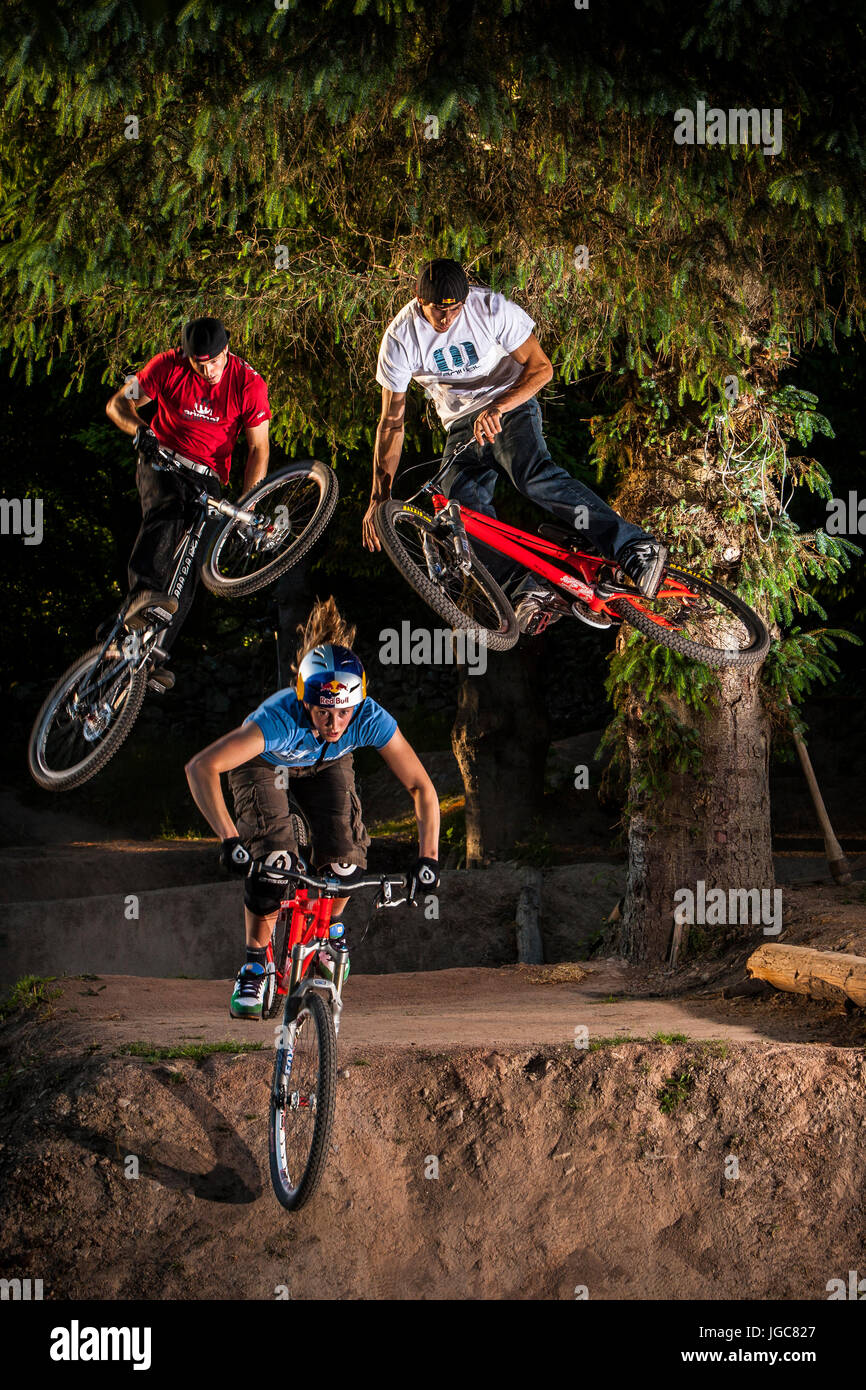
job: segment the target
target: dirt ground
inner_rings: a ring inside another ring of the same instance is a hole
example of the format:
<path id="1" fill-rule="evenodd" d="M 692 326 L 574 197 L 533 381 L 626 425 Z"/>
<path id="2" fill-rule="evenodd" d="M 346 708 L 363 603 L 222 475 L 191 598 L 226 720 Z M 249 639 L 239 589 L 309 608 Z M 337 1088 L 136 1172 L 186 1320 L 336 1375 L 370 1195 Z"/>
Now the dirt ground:
<path id="1" fill-rule="evenodd" d="M 291 1298 L 570 1299 L 583 1287 L 594 1299 L 827 1299 L 827 1281 L 866 1266 L 866 1018 L 863 1011 L 784 995 L 725 997 L 744 978 L 744 947 L 722 944 L 674 973 L 641 971 L 612 958 L 554 965 L 352 976 L 346 985 L 335 1130 L 323 1186 L 301 1213 L 285 1213 L 269 1189 L 267 1115 L 273 1023 L 241 1025 L 228 1019 L 229 981 L 76 978 L 57 983 L 57 995 L 39 1009 L 13 1014 L 0 1031 L 0 1274 L 44 1279 L 45 1298 L 268 1299 L 283 1285 Z M 784 940 L 866 954 L 864 885 L 851 887 L 809 886 L 793 889 Z M 258 1051 L 151 1060 L 121 1051 L 130 1042 L 165 1047 L 224 1041 L 261 1043 Z M 588 1048 L 575 1048 L 575 1027 L 587 1027 Z M 127 1177 L 129 1155 L 137 1157 L 140 1176 Z"/>

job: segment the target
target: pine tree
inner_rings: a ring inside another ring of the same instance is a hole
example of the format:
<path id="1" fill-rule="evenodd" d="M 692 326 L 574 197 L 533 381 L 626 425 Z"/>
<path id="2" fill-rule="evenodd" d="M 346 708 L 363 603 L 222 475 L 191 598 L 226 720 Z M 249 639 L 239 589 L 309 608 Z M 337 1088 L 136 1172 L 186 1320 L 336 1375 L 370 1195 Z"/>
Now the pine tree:
<path id="1" fill-rule="evenodd" d="M 779 372 L 811 345 L 863 330 L 864 304 L 859 268 L 864 231 L 864 25 L 847 3 L 706 1 L 688 13 L 661 0 L 579 10 L 548 0 L 416 7 L 413 0 L 334 0 L 323 5 L 165 4 L 59 2 L 39 14 L 11 3 L 0 47 L 3 61 L 0 350 L 13 369 L 104 352 L 115 370 L 165 347 L 166 328 L 193 312 L 219 312 L 270 380 L 276 438 L 294 449 L 325 436 L 336 461 L 373 439 L 377 401 L 372 377 L 381 328 L 408 298 L 419 262 L 431 254 L 458 256 L 478 279 L 515 297 L 531 314 L 563 384 L 591 375 L 596 403 L 594 451 L 600 468 L 620 479 L 619 508 L 671 540 L 685 559 L 736 584 L 781 638 L 762 677 L 718 677 L 626 640 L 612 662 L 613 740 L 630 755 L 631 866 L 626 931 L 633 952 L 659 958 L 671 923 L 671 885 L 687 883 L 701 865 L 721 884 L 771 882 L 766 749 L 785 700 L 826 662 L 800 624 L 812 582 L 838 574 L 848 561 L 841 538 L 801 535 L 785 516 L 783 488 L 829 486 L 816 464 L 787 450 L 822 424 L 814 399 L 779 387 Z M 773 143 L 677 144 L 682 112 L 779 112 L 781 151 Z"/>

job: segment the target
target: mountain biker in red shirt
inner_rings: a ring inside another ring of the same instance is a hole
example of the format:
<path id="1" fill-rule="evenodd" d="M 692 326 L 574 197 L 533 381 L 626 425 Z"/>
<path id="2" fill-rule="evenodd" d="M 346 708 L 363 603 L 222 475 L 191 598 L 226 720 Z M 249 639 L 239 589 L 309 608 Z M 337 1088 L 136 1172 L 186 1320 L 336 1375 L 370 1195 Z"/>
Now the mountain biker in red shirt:
<path id="1" fill-rule="evenodd" d="M 198 579 L 198 564 L 182 591 L 180 603 L 165 592 L 171 578 L 176 547 L 191 519 L 191 497 L 186 480 L 175 472 L 156 472 L 152 465 L 160 444 L 178 452 L 202 473 L 208 493 L 216 498 L 229 478 L 232 450 L 242 427 L 245 432 L 248 448 L 243 487 L 245 494 L 266 475 L 269 455 L 268 422 L 271 417 L 266 382 L 248 363 L 229 350 L 227 330 L 218 318 L 205 317 L 189 321 L 184 328 L 181 346 L 155 356 L 107 402 L 106 414 L 119 428 L 132 437 L 138 457 L 136 479 L 142 507 L 142 523 L 128 564 L 129 591 L 123 617 L 128 628 L 146 626 L 150 609 L 157 607 L 175 615 L 160 644 L 166 650 L 172 645 L 192 603 Z M 157 408 L 150 428 L 143 422 L 137 411 L 155 400 Z M 173 674 L 160 667 L 154 674 L 166 690 L 174 684 Z"/>
<path id="2" fill-rule="evenodd" d="M 406 393 L 412 380 L 419 382 L 435 405 L 447 435 L 443 458 L 446 463 L 460 445 L 473 442 L 444 476 L 442 493 L 488 516 L 495 517 L 492 499 L 498 477 L 504 473 L 521 493 L 573 528 L 583 530 L 600 553 L 614 559 L 645 596 L 653 597 L 658 589 L 668 550 L 661 543 L 625 519 L 576 478 L 552 460 L 543 437 L 536 393 L 553 377 L 553 367 L 533 333 L 534 322 L 519 305 L 484 286 L 470 286 L 462 266 L 451 259 L 427 261 L 416 285 L 416 295 L 387 326 L 381 342 L 376 377 L 382 388 L 382 410 L 375 443 L 371 500 L 363 522 L 363 542 L 369 550 L 381 549 L 372 520 L 379 505 L 389 497 L 402 450 Z M 541 631 L 552 619 L 548 608 L 557 591 L 544 580 L 486 546 L 476 544 L 483 564 L 506 590 L 523 632 Z M 593 627 L 610 624 L 576 601 L 572 612 Z"/>

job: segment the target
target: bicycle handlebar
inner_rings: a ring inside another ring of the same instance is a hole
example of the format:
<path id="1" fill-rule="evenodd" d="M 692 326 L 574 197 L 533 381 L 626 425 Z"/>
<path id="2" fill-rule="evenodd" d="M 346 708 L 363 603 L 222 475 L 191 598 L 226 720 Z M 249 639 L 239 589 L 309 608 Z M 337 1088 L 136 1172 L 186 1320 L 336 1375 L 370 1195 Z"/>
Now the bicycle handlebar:
<path id="1" fill-rule="evenodd" d="M 365 888 L 376 887 L 380 889 L 381 902 L 376 904 L 380 906 L 397 906 L 407 901 L 406 897 L 395 899 L 391 892 L 391 885 L 398 885 L 408 890 L 408 878 L 406 874 L 392 875 L 384 874 L 358 879 L 342 879 L 334 875 L 317 876 L 294 869 L 287 872 L 287 877 L 340 897 Z"/>
<path id="2" fill-rule="evenodd" d="M 197 480 L 204 496 L 204 488 L 200 478 L 213 471 L 161 445 L 157 450 L 158 462 L 153 461 L 151 466 L 166 471 L 174 471 Z M 206 496 L 208 511 L 216 512 L 241 522 L 260 531 L 267 531 L 272 525 L 268 518 L 234 504 L 222 497 L 218 500 L 211 496 Z"/>

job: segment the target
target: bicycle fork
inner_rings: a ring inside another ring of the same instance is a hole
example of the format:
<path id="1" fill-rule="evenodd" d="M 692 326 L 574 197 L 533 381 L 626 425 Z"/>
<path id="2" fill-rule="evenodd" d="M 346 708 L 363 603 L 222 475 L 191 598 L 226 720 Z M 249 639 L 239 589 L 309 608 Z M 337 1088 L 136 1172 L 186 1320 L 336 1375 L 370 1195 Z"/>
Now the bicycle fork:
<path id="1" fill-rule="evenodd" d="M 463 573 L 468 574 L 472 567 L 472 556 L 466 531 L 461 516 L 459 502 L 451 501 L 441 510 L 437 519 L 441 519 L 447 523 L 458 567 Z M 430 579 L 436 581 L 442 572 L 442 566 L 437 557 L 436 550 L 430 533 L 425 531 L 423 537 L 423 549 Z"/>
<path id="2" fill-rule="evenodd" d="M 335 953 L 329 949 L 327 942 L 318 941 L 305 945 L 298 943 L 293 947 L 289 991 L 289 995 L 302 999 L 305 994 L 314 989 L 327 994 L 334 1022 L 335 1034 L 339 1033 L 340 1016 L 343 1007 L 341 993 L 348 965 L 348 952 Z M 311 955 L 316 954 L 325 948 L 335 961 L 334 981 L 308 976 L 301 980 L 301 973 L 304 961 Z"/>

